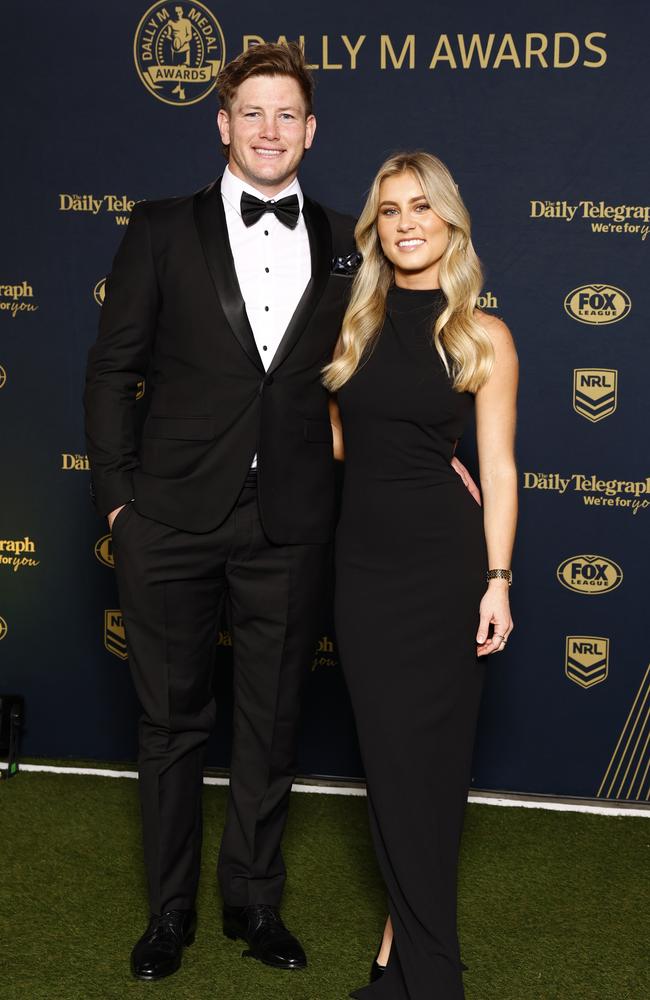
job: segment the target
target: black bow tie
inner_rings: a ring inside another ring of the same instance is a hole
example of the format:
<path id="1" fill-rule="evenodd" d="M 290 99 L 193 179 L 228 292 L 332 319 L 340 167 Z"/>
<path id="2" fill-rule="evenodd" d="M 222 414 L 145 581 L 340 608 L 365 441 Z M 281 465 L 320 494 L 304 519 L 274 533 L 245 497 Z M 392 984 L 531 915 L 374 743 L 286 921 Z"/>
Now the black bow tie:
<path id="1" fill-rule="evenodd" d="M 248 227 L 256 223 L 267 211 L 275 215 L 279 221 L 292 230 L 298 225 L 300 213 L 299 201 L 296 194 L 283 198 L 278 201 L 271 200 L 267 201 L 262 200 L 244 191 L 241 196 L 240 210 L 243 222 Z"/>

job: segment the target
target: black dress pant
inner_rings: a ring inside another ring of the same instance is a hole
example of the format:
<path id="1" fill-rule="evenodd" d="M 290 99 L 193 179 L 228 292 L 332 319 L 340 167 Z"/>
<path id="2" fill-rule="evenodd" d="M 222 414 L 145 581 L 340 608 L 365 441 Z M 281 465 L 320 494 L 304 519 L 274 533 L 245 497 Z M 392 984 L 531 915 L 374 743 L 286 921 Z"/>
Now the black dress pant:
<path id="1" fill-rule="evenodd" d="M 325 573 L 327 546 L 317 545 L 273 545 L 265 536 L 259 518 L 256 487 L 248 483 L 227 520 L 210 533 L 192 534 L 140 516 L 133 502 L 117 515 L 113 527 L 115 565 L 132 675 L 143 710 L 139 733 L 139 770 L 145 856 L 151 912 L 194 907 L 200 868 L 202 775 L 205 745 L 216 720 L 213 687 L 214 652 L 223 600 L 230 603 L 234 661 L 234 724 L 229 798 L 218 868 L 222 897 L 228 905 L 279 904 L 286 875 L 280 844 L 287 817 L 290 790 L 296 771 L 296 741 L 301 685 L 313 655 Z"/>

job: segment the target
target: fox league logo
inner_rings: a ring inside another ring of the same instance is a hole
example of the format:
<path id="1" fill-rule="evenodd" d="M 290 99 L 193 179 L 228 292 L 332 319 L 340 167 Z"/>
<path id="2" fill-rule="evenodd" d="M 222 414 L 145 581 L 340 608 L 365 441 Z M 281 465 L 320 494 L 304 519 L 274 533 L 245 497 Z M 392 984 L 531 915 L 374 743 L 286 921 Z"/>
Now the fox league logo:
<path id="1" fill-rule="evenodd" d="M 99 538 L 96 543 L 94 549 L 95 556 L 99 562 L 110 569 L 114 569 L 114 558 L 112 544 L 112 534 L 110 533 Z"/>
<path id="2" fill-rule="evenodd" d="M 199 2 L 188 3 L 184 0 L 175 3 L 161 2 L 153 4 L 142 17 L 136 31 L 134 42 L 134 58 L 138 76 L 151 95 L 164 103 L 179 106 L 189 106 L 202 100 L 210 94 L 216 85 L 218 75 L 225 61 L 225 42 L 221 26 L 209 9 Z"/>
<path id="3" fill-rule="evenodd" d="M 93 291 L 93 296 L 95 301 L 100 307 L 104 305 L 105 295 L 106 277 L 102 277 L 95 285 Z"/>
<path id="4" fill-rule="evenodd" d="M 608 325 L 624 319 L 629 313 L 631 309 L 631 301 L 629 295 L 621 289 L 610 285 L 589 284 L 578 287 L 566 295 L 564 302 L 565 309 L 569 316 L 579 322 L 592 325 Z"/>
<path id="5" fill-rule="evenodd" d="M 557 579 L 566 588 L 578 593 L 590 595 L 608 592 L 617 588 L 623 580 L 623 573 L 621 567 L 609 558 L 592 554 L 585 554 L 568 558 L 561 563 L 557 570 Z"/>

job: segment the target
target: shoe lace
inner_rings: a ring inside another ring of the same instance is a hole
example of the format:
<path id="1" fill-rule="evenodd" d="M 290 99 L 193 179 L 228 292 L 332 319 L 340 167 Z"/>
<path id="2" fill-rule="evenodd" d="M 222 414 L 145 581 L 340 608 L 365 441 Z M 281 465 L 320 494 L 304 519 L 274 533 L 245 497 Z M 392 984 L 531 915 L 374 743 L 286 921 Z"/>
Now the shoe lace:
<path id="1" fill-rule="evenodd" d="M 277 925 L 283 926 L 282 921 L 277 908 L 266 904 L 255 904 L 248 908 L 252 916 L 256 923 L 273 923 Z"/>
<path id="2" fill-rule="evenodd" d="M 182 933 L 183 915 L 181 911 L 170 910 L 165 912 L 157 918 L 155 925 L 152 931 L 152 937 L 158 937 L 171 936 L 182 941 Z"/>

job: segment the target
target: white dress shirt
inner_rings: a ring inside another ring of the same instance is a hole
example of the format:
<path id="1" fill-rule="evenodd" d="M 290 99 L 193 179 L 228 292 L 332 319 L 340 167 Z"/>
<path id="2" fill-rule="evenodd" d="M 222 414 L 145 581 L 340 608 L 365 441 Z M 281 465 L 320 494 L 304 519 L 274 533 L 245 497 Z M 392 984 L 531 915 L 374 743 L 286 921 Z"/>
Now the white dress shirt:
<path id="1" fill-rule="evenodd" d="M 226 167 L 222 178 L 221 189 L 229 238 L 237 277 L 256 344 L 265 369 L 269 368 L 274 355 L 311 276 L 311 259 L 308 234 L 302 211 L 304 197 L 297 179 L 273 197 L 275 201 L 293 194 L 297 195 L 300 208 L 299 223 L 294 230 L 288 229 L 273 213 L 266 213 L 255 223 L 248 228 L 242 221 L 240 209 L 241 194 L 245 191 L 266 202 L 268 196 L 238 178 Z"/>

